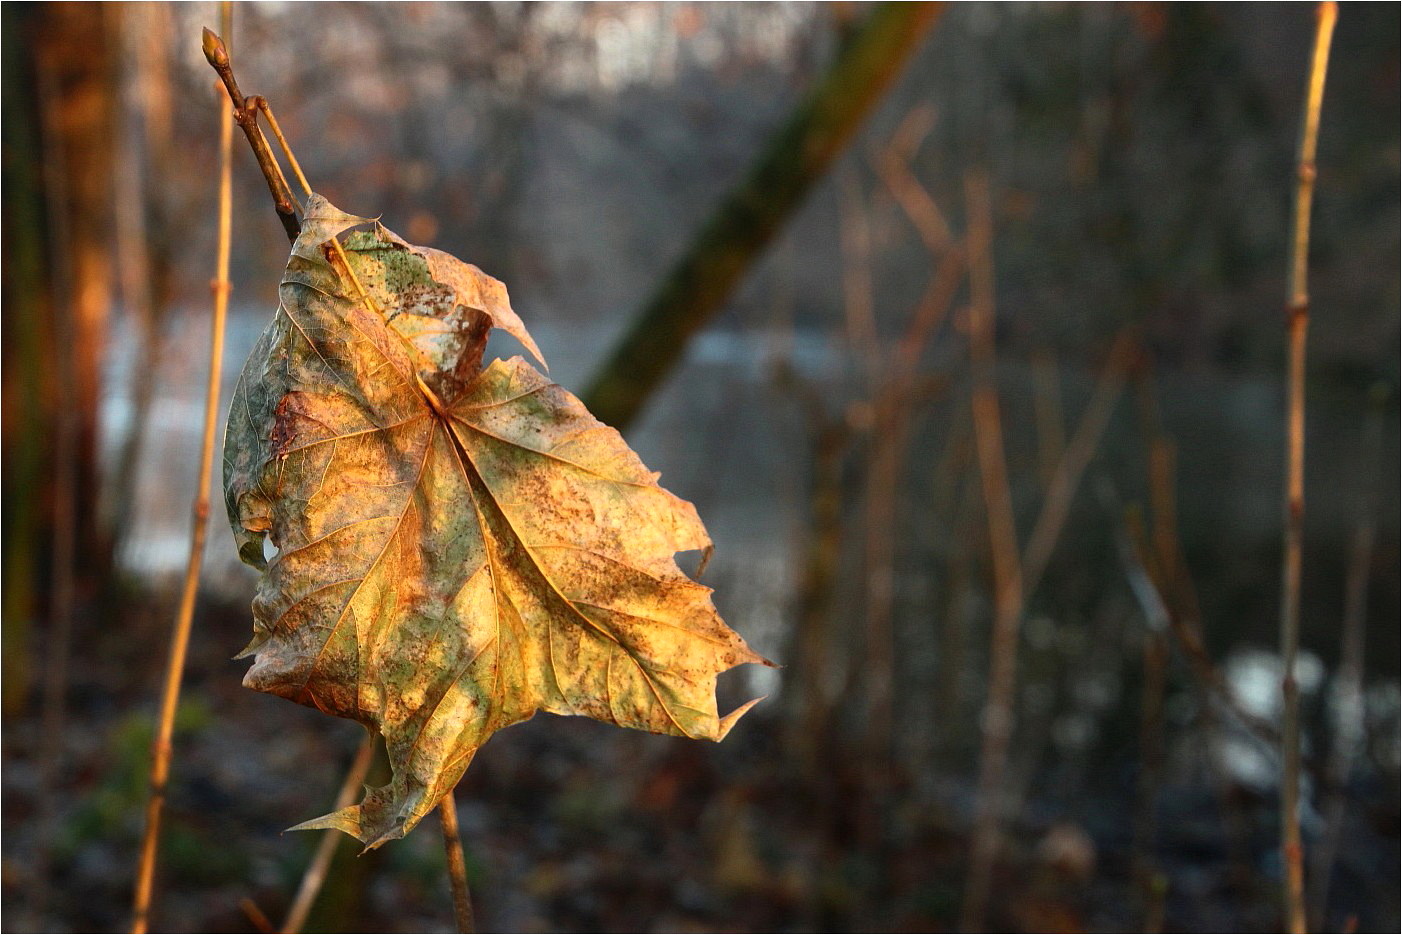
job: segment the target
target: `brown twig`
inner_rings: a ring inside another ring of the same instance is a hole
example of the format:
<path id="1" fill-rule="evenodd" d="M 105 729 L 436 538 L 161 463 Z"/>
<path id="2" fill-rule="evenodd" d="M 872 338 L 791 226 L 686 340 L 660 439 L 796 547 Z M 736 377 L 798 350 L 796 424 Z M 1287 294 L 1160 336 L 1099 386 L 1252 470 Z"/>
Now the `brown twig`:
<path id="1" fill-rule="evenodd" d="M 913 108 L 904 118 L 887 146 L 873 155 L 872 164 L 878 174 L 917 231 L 926 248 L 933 255 L 945 253 L 953 246 L 953 238 L 948 224 L 934 199 L 916 177 L 909 164 L 916 151 L 935 124 L 936 117 L 934 109 L 926 104 Z"/>
<path id="2" fill-rule="evenodd" d="M 994 612 L 987 697 L 983 711 L 976 815 L 961 926 L 966 931 L 982 931 L 1000 842 L 1006 767 L 1013 726 L 1018 634 L 1023 605 L 1022 573 L 1004 450 L 996 377 L 992 227 L 989 181 L 981 172 L 966 179 L 971 294 L 969 347 L 974 382 L 972 396 L 974 431 L 987 518 L 994 584 Z"/>
<path id="3" fill-rule="evenodd" d="M 206 58 L 218 74 L 233 105 L 233 117 L 249 141 L 274 201 L 275 210 L 290 241 L 295 240 L 301 229 L 292 195 L 279 166 L 257 121 L 258 107 L 251 106 L 240 90 L 233 74 L 229 53 L 222 39 L 207 28 L 203 32 L 202 47 Z"/>
<path id="4" fill-rule="evenodd" d="M 894 612 L 895 586 L 895 544 L 898 533 L 897 506 L 902 485 L 902 474 L 916 410 L 927 393 L 919 386 L 922 382 L 943 388 L 943 379 L 921 381 L 916 374 L 921 355 L 947 316 L 964 274 L 964 249 L 953 244 L 934 199 L 909 169 L 908 159 L 933 124 L 933 110 L 918 107 L 907 116 L 886 148 L 875 156 L 878 167 L 892 174 L 885 182 L 920 232 L 934 271 L 902 334 L 888 350 L 879 338 L 873 321 L 868 371 L 872 430 L 867 468 L 866 500 L 867 612 L 870 637 L 867 684 L 872 696 L 872 713 L 867 733 L 872 756 L 880 762 L 894 753 L 895 727 L 893 687 L 896 679 Z M 870 305 L 869 234 L 863 229 L 864 299 Z"/>
<path id="5" fill-rule="evenodd" d="M 1029 600 L 1039 583 L 1053 552 L 1080 481 L 1099 443 L 1123 386 L 1132 351 L 1132 342 L 1127 334 L 1121 334 L 1115 341 L 1093 394 L 1071 440 L 1059 458 L 1023 556 L 1023 601 Z"/>
<path id="6" fill-rule="evenodd" d="M 135 891 L 132 932 L 145 932 L 148 926 L 162 812 L 165 800 L 171 760 L 171 743 L 192 622 L 207 529 L 209 506 L 209 482 L 215 437 L 221 377 L 225 323 L 230 287 L 228 276 L 231 235 L 232 187 L 231 171 L 233 114 L 221 107 L 218 227 L 218 240 L 215 277 L 211 284 L 214 303 L 202 446 L 197 477 L 197 492 L 192 508 L 193 522 L 189 554 L 180 604 L 171 639 L 156 737 L 153 743 L 149 795 Z M 232 4 L 227 0 L 221 4 L 222 27 L 227 35 L 232 32 Z"/>
<path id="7" fill-rule="evenodd" d="M 964 662 L 967 640 L 966 608 L 969 602 L 971 553 L 976 551 L 977 533 L 973 530 L 976 498 L 972 490 L 976 480 L 968 467 L 973 456 L 969 407 L 957 406 L 943 452 L 934 467 L 936 502 L 932 515 L 941 518 L 945 528 L 950 529 L 949 554 L 945 560 L 946 598 L 942 611 L 937 616 L 939 681 L 935 703 L 936 721 L 941 724 L 955 723 L 963 709 Z M 949 743 L 954 731 L 937 731 L 937 735 Z"/>
<path id="8" fill-rule="evenodd" d="M 1247 729 L 1258 742 L 1273 749 L 1279 745 L 1279 734 L 1271 724 L 1245 710 L 1204 646 L 1196 627 L 1171 610 L 1160 585 L 1149 571 L 1140 536 L 1130 535 L 1131 518 L 1126 518 L 1115 526 L 1117 550 L 1133 595 L 1141 607 L 1147 625 L 1152 632 L 1167 630 L 1187 659 L 1195 676 L 1209 698 L 1216 699 L 1218 703 Z M 1111 512 L 1118 510 L 1118 501 L 1111 484 L 1102 478 L 1100 493 L 1103 506 Z"/>
<path id="9" fill-rule="evenodd" d="M 895 634 L 893 617 L 895 592 L 895 544 L 902 468 L 911 433 L 914 409 L 928 392 L 921 383 L 942 389 L 944 380 L 920 381 L 915 373 L 923 351 L 948 314 L 964 272 L 964 249 L 951 243 L 946 227 L 942 239 L 924 237 L 931 213 L 943 225 L 936 203 L 905 163 L 933 122 L 933 114 L 919 107 L 907 117 L 886 149 L 874 159 L 898 177 L 887 181 L 888 187 L 899 186 L 898 201 L 907 214 L 925 209 L 920 218 L 912 217 L 924 240 L 934 271 L 901 336 L 889 349 L 880 338 L 872 302 L 870 223 L 855 171 L 844 175 L 842 242 L 846 262 L 844 284 L 849 337 L 865 365 L 871 428 L 866 475 L 865 569 L 868 642 L 865 678 L 870 704 L 868 735 L 872 758 L 886 761 L 894 751 Z"/>
<path id="10" fill-rule="evenodd" d="M 1315 157 L 1320 113 L 1331 39 L 1337 16 L 1337 4 L 1331 1 L 1318 5 L 1316 33 L 1299 144 L 1297 182 L 1293 211 L 1292 252 L 1288 284 L 1287 333 L 1289 347 L 1285 509 L 1280 639 L 1283 674 L 1281 687 L 1283 702 L 1280 806 L 1281 844 L 1286 876 L 1284 899 L 1287 922 L 1292 932 L 1301 933 L 1306 929 L 1302 846 L 1299 821 L 1300 749 L 1299 697 L 1295 672 L 1300 630 L 1300 578 L 1304 507 L 1305 353 L 1309 314 L 1308 259 L 1311 208 L 1316 174 Z"/>
<path id="11" fill-rule="evenodd" d="M 323 833 L 314 856 L 303 876 L 291 907 L 280 931 L 284 933 L 295 933 L 301 930 L 324 883 L 337 847 L 342 839 L 342 831 L 330 829 Z M 354 802 L 372 762 L 374 751 L 374 734 L 366 733 L 337 795 L 333 811 L 344 809 Z"/>
<path id="12" fill-rule="evenodd" d="M 244 897 L 240 898 L 239 905 L 244 914 L 259 933 L 272 933 L 276 931 L 270 919 L 257 903 L 250 897 Z"/>
<path id="13" fill-rule="evenodd" d="M 840 173 L 841 217 L 839 231 L 843 265 L 842 271 L 843 303 L 847 340 L 851 353 L 864 369 L 863 378 L 869 382 L 875 380 L 880 369 L 880 347 L 875 317 L 871 263 L 871 224 L 868 205 L 856 171 L 850 168 Z"/>
<path id="14" fill-rule="evenodd" d="M 1154 852 L 1156 833 L 1156 808 L 1163 776 L 1164 754 L 1164 704 L 1169 656 L 1169 646 L 1164 631 L 1146 633 L 1142 656 L 1144 680 L 1141 694 L 1140 731 L 1140 769 L 1136 790 L 1133 827 L 1132 874 L 1145 908 L 1145 932 L 1156 932 L 1162 928 L 1162 900 L 1155 898 L 1163 880 Z"/>
<path id="15" fill-rule="evenodd" d="M 463 933 L 475 932 L 474 914 L 467 880 L 464 854 L 461 841 L 454 794 L 451 790 L 439 803 L 439 812 L 447 862 L 447 868 L 451 883 L 457 931 Z"/>
<path id="16" fill-rule="evenodd" d="M 1210 748 L 1220 747 L 1223 728 L 1221 710 L 1229 711 L 1272 756 L 1278 747 L 1278 737 L 1272 724 L 1247 714 L 1205 650 L 1197 600 L 1179 541 L 1175 485 L 1176 446 L 1166 433 L 1159 407 L 1150 358 L 1143 356 L 1136 365 L 1140 424 L 1148 451 L 1149 495 L 1153 525 L 1146 539 L 1134 546 L 1117 519 L 1117 543 L 1130 581 L 1145 610 L 1152 634 L 1166 630 L 1179 650 L 1187 657 L 1200 703 L 1196 720 Z M 1212 756 L 1207 759 L 1223 821 L 1230 878 L 1244 884 L 1250 877 L 1247 830 L 1220 757 Z M 1155 878 L 1147 883 L 1146 925 L 1162 912 L 1164 898 Z M 1111 513 L 1119 509 L 1107 484 L 1103 501 Z M 1153 565 L 1152 574 L 1143 566 Z M 1146 588 L 1153 594 L 1139 594 Z"/>
<path id="17" fill-rule="evenodd" d="M 311 187 L 273 112 L 269 103 L 264 96 L 256 96 L 247 99 L 247 105 L 262 113 L 274 135 L 298 182 L 305 194 L 310 195 L 312 191 Z"/>

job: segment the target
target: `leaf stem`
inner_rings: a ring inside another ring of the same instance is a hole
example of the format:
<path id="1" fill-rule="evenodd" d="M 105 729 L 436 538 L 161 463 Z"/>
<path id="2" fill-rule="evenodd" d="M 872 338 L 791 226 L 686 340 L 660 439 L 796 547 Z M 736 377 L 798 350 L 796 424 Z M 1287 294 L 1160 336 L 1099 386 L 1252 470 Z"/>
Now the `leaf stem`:
<path id="1" fill-rule="evenodd" d="M 1332 34 L 1337 17 L 1337 3 L 1327 2 L 1318 5 L 1316 31 L 1299 144 L 1286 319 L 1288 350 L 1288 407 L 1286 419 L 1287 480 L 1285 488 L 1280 639 L 1283 674 L 1281 688 L 1283 703 L 1280 814 L 1282 856 L 1286 871 L 1284 902 L 1287 924 L 1292 932 L 1301 933 L 1306 929 L 1302 847 L 1299 819 L 1300 753 L 1300 723 L 1298 686 L 1295 673 L 1300 633 L 1300 584 L 1304 505 L 1305 403 L 1305 355 L 1309 313 L 1309 299 L 1307 282 L 1311 208 L 1316 174 L 1315 156 L 1321 107 Z"/>
<path id="2" fill-rule="evenodd" d="M 439 806 L 440 820 L 448 869 L 452 890 L 457 931 L 463 933 L 475 932 L 474 914 L 467 880 L 464 854 L 461 842 L 454 795 L 450 790 L 441 800 Z"/>
<path id="3" fill-rule="evenodd" d="M 172 753 L 171 741 L 192 623 L 207 530 L 210 492 L 209 483 L 214 446 L 222 368 L 223 343 L 230 285 L 228 276 L 231 239 L 232 185 L 231 175 L 232 127 L 235 115 L 221 107 L 219 150 L 218 238 L 215 277 L 211 284 L 214 304 L 204 419 L 204 428 L 197 478 L 197 492 L 192 508 L 193 519 L 189 553 L 179 609 L 171 637 L 159 718 L 152 753 L 149 795 L 135 889 L 132 932 L 144 933 L 148 926 L 162 812 L 166 797 Z M 227 0 L 221 4 L 221 25 L 226 34 L 232 34 L 232 3 Z"/>
<path id="4" fill-rule="evenodd" d="M 364 286 L 355 272 L 338 237 L 331 237 L 323 247 L 324 252 L 328 248 L 327 258 L 338 275 L 348 279 L 360 300 L 372 314 L 383 318 L 383 312 Z M 310 197 L 313 191 L 266 98 L 261 96 L 246 98 L 248 108 L 255 113 L 260 112 L 265 116 L 282 152 L 292 169 L 305 195 Z M 445 416 L 444 406 L 435 393 L 421 379 L 416 377 L 417 386 L 435 412 L 440 416 Z M 419 351 L 402 334 L 394 330 L 412 358 L 418 359 Z"/>
<path id="5" fill-rule="evenodd" d="M 257 113 L 261 112 L 267 120 L 283 154 L 291 167 L 305 196 L 310 197 L 313 191 L 300 165 L 284 135 L 267 99 L 261 96 L 254 96 L 246 99 L 247 108 L 256 121 Z M 337 273 L 344 272 L 356 291 L 357 295 L 370 311 L 378 315 L 381 311 L 365 289 L 349 263 L 348 258 L 338 237 L 332 237 L 326 245 L 330 247 L 341 267 Z"/>

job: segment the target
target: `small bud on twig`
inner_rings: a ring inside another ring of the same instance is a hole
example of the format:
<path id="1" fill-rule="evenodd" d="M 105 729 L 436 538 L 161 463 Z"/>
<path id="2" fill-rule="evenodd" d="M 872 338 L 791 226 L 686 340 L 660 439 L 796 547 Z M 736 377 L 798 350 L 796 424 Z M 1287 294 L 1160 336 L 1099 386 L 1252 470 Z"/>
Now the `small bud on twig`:
<path id="1" fill-rule="evenodd" d="M 203 30 L 202 45 L 203 51 L 210 64 L 216 68 L 227 66 L 229 62 L 228 52 L 221 38 L 206 26 Z"/>

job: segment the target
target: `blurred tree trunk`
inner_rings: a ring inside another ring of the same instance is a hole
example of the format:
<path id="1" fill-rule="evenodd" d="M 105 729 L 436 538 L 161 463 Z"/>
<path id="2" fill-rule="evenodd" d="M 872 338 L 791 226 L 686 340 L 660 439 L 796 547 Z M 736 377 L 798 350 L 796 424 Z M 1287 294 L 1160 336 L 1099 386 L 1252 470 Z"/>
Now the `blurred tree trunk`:
<path id="1" fill-rule="evenodd" d="M 112 82 L 108 44 L 96 3 L 3 6 L 4 64 L 4 441 L 3 445 L 5 713 L 12 714 L 22 704 L 31 679 L 28 627 L 45 610 L 40 581 L 72 581 L 74 593 L 92 593 L 106 578 L 110 562 L 110 538 L 97 519 L 98 400 L 111 280 L 108 240 Z M 62 524 L 74 547 L 51 556 L 56 524 Z M 72 439 L 72 454 L 58 463 L 64 438 Z M 51 618 L 70 613 L 48 607 Z"/>
<path id="2" fill-rule="evenodd" d="M 123 436 L 114 444 L 109 486 L 104 492 L 101 514 L 115 551 L 129 538 L 139 482 L 139 472 L 162 349 L 161 338 L 171 274 L 172 251 L 169 194 L 160 184 L 159 167 L 170 165 L 173 157 L 170 90 L 165 39 L 170 33 L 169 11 L 164 3 L 106 3 L 105 10 L 116 62 L 115 93 L 118 99 L 112 163 L 112 197 L 114 208 L 113 252 L 122 311 L 136 337 L 127 389 L 131 401 Z"/>
<path id="3" fill-rule="evenodd" d="M 902 70 L 904 64 L 941 13 L 941 3 L 886 3 L 879 5 L 844 40 L 831 67 L 772 140 L 747 177 L 723 202 L 661 284 L 584 394 L 584 402 L 599 419 L 622 430 L 637 415 L 652 392 L 680 358 L 690 338 L 718 310 L 787 219 L 802 202 Z"/>
<path id="4" fill-rule="evenodd" d="M 72 347 L 55 349 L 72 355 L 74 384 L 57 388 L 55 406 L 72 413 L 77 423 L 77 484 L 76 489 L 77 563 L 87 579 L 103 578 L 109 562 L 108 536 L 98 521 L 98 402 L 112 288 L 111 233 L 112 126 L 116 100 L 112 44 L 105 28 L 100 3 L 60 3 L 37 6 L 34 54 L 40 72 L 38 86 L 44 133 L 43 154 L 51 210 L 63 217 L 49 217 L 51 286 L 71 318 Z"/>
<path id="5" fill-rule="evenodd" d="M 38 492 L 43 484 L 45 462 L 52 456 L 46 417 L 53 409 L 45 363 L 52 346 L 44 251 L 44 228 L 37 115 L 33 107 L 32 6 L 0 5 L 0 34 L 3 38 L 3 126 L 0 130 L 0 149 L 3 153 L 3 275 L 0 308 L 3 312 L 3 444 L 0 448 L 3 482 L 3 583 L 3 710 L 6 716 L 16 713 L 27 694 L 33 675 L 28 646 L 31 624 L 38 610 L 37 578 L 44 563 L 43 546 L 47 521 Z"/>

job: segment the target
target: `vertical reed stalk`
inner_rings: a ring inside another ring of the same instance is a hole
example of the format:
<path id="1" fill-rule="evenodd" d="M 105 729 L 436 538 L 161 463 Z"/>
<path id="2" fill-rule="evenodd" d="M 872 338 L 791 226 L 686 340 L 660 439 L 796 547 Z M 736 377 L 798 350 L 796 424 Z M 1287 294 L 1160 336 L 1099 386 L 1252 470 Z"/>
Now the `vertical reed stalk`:
<path id="1" fill-rule="evenodd" d="M 280 931 L 284 933 L 295 933 L 301 930 L 321 889 L 338 845 L 342 839 L 342 831 L 329 829 L 323 833 L 312 861 L 305 872 L 283 926 Z M 339 811 L 353 804 L 372 762 L 374 751 L 374 734 L 367 733 L 360 746 L 337 795 L 333 811 Z"/>
<path id="2" fill-rule="evenodd" d="M 202 446 L 199 462 L 189 555 L 179 608 L 170 643 L 161 706 L 152 753 L 149 796 L 135 890 L 132 932 L 147 932 L 162 813 L 166 797 L 171 761 L 171 741 L 189 640 L 207 529 L 209 506 L 209 480 L 213 454 L 221 380 L 224 330 L 230 287 L 228 274 L 231 234 L 232 187 L 231 183 L 232 113 L 227 107 L 221 107 L 219 156 L 218 239 L 215 276 L 211 285 L 214 303 Z M 221 4 L 221 24 L 224 35 L 232 37 L 232 4 L 227 0 Z"/>
<path id="3" fill-rule="evenodd" d="M 1366 622 L 1370 573 L 1376 535 L 1378 478 L 1377 473 L 1384 426 L 1386 392 L 1375 392 L 1361 445 L 1363 487 L 1346 580 L 1339 666 L 1335 676 L 1333 736 L 1329 758 L 1325 766 L 1326 799 L 1323 806 L 1324 828 L 1311 860 L 1310 901 L 1311 929 L 1321 932 L 1327 924 L 1328 899 L 1333 867 L 1343 840 L 1343 823 L 1348 802 L 1347 788 L 1354 763 L 1363 745 L 1366 731 L 1364 687 Z"/>
<path id="4" fill-rule="evenodd" d="M 1049 563 L 1081 479 L 1093 456 L 1112 415 L 1121 391 L 1132 354 L 1132 343 L 1127 334 L 1121 334 L 1113 345 L 1093 393 L 1069 444 L 1064 447 L 1049 481 L 1043 502 L 1023 555 L 1021 568 L 1023 601 L 1030 599 Z"/>
<path id="5" fill-rule="evenodd" d="M 967 245 L 970 269 L 970 354 L 974 382 L 972 396 L 973 424 L 987 518 L 992 558 L 995 612 L 991 641 L 988 692 L 983 711 L 976 819 L 961 924 L 963 931 L 982 931 L 1000 842 L 1008 750 L 1013 728 L 1018 636 L 1022 611 L 1022 573 L 1004 450 L 996 378 L 992 228 L 989 182 L 984 174 L 975 174 L 965 180 L 968 209 Z"/>
<path id="6" fill-rule="evenodd" d="M 1283 902 L 1290 931 L 1301 934 L 1306 928 L 1302 847 L 1299 822 L 1300 728 L 1298 688 L 1295 673 L 1300 631 L 1300 579 L 1304 505 L 1305 403 L 1305 351 L 1309 316 L 1308 259 L 1311 208 L 1316 174 L 1315 156 L 1321 106 L 1331 39 L 1337 16 L 1337 3 L 1327 1 L 1318 6 L 1316 32 L 1299 144 L 1297 180 L 1293 214 L 1287 308 L 1288 392 L 1284 542 L 1280 636 L 1283 669 L 1282 776 L 1280 795 L 1281 846 L 1286 876 Z"/>
<path id="7" fill-rule="evenodd" d="M 467 881 L 465 863 L 453 790 L 442 798 L 439 807 L 440 821 L 452 891 L 457 932 L 470 933 L 475 931 L 474 913 Z"/>

